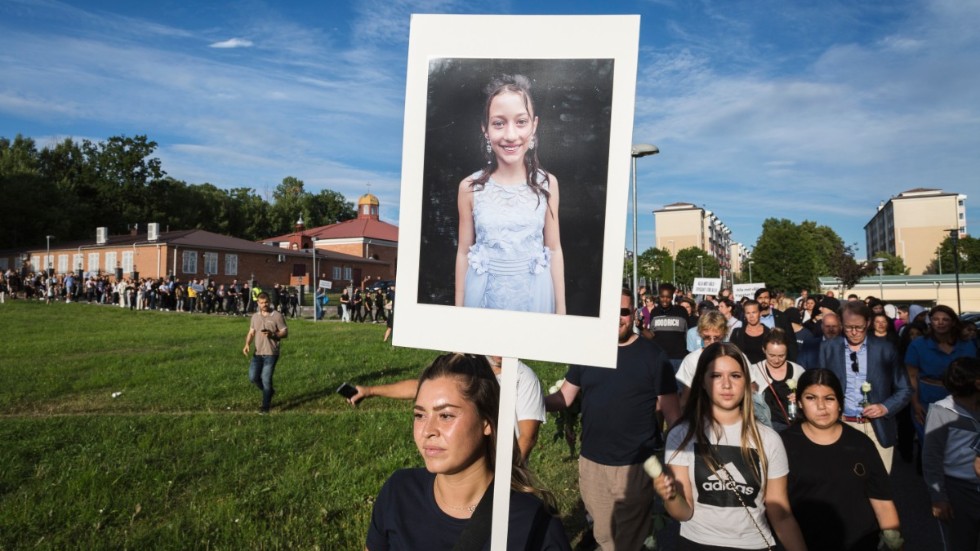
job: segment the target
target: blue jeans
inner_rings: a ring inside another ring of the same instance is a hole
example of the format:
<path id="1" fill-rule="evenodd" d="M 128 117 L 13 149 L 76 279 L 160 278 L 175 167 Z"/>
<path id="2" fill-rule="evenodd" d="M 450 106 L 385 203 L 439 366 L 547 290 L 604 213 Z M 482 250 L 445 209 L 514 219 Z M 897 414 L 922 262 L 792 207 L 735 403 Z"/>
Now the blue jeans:
<path id="1" fill-rule="evenodd" d="M 249 367 L 249 379 L 254 384 L 263 392 L 262 407 L 263 411 L 269 409 L 274 391 L 272 380 L 276 364 L 278 360 L 278 355 L 253 355 Z"/>

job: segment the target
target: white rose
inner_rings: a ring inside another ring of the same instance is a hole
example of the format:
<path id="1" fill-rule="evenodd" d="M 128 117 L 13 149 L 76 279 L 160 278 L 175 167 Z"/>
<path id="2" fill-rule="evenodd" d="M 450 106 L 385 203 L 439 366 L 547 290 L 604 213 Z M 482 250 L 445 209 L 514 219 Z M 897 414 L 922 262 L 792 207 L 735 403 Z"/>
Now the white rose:
<path id="1" fill-rule="evenodd" d="M 868 393 L 870 392 L 872 387 L 870 383 L 871 382 L 864 382 L 861 387 L 861 391 L 864 393 Z"/>

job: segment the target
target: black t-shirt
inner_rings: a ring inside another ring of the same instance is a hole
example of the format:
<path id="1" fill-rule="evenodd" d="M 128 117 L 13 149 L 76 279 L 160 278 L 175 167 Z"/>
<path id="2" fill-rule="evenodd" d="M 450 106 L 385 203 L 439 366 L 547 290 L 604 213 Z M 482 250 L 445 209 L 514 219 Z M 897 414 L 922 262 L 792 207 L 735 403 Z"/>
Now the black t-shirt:
<path id="1" fill-rule="evenodd" d="M 654 343 L 639 337 L 633 343 L 618 348 L 616 369 L 571 365 L 565 377 L 568 382 L 582 388 L 582 436 L 581 455 L 602 465 L 619 466 L 642 463 L 654 452 L 660 432 L 655 413 L 658 397 L 678 392 L 672 368 L 664 351 Z"/>
<path id="2" fill-rule="evenodd" d="M 763 334 L 754 337 L 745 333 L 745 326 L 734 329 L 730 338 L 730 342 L 734 344 L 744 353 L 751 364 L 757 363 L 765 359 L 763 347 L 765 340 L 768 336 L 770 331 L 767 326 L 763 326 Z"/>
<path id="3" fill-rule="evenodd" d="M 879 527 L 868 498 L 892 500 L 892 492 L 887 472 L 874 444 L 865 434 L 845 425 L 838 441 L 830 445 L 815 444 L 806 437 L 799 423 L 780 433 L 789 461 L 790 473 L 788 479 L 790 505 L 810 551 L 876 550 L 879 538 Z"/>
<path id="4" fill-rule="evenodd" d="M 686 333 L 688 329 L 688 317 L 687 310 L 681 306 L 674 305 L 666 309 L 658 305 L 651 312 L 650 330 L 654 333 L 653 339 L 667 354 L 670 359 L 683 359 L 688 353 L 686 345 Z"/>
<path id="5" fill-rule="evenodd" d="M 445 514 L 437 505 L 434 494 L 434 474 L 421 468 L 396 471 L 383 486 L 374 505 L 366 546 L 369 551 L 424 550 L 451 551 L 470 519 L 458 519 Z M 546 512 L 541 501 L 534 495 L 511 491 L 507 544 L 507 550 L 546 551 L 571 551 L 570 546 L 560 520 Z M 483 549 L 490 550 L 490 537 Z"/>

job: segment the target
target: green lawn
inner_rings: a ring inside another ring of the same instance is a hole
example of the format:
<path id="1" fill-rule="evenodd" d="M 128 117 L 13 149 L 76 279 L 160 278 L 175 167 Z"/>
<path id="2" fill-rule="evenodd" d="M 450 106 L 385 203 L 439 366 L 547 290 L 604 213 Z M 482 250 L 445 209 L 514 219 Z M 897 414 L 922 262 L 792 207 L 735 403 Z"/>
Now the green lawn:
<path id="1" fill-rule="evenodd" d="M 0 549 L 362 549 L 374 497 L 387 477 L 395 469 L 422 465 L 411 439 L 410 403 L 373 398 L 355 411 L 333 392 L 341 382 L 376 384 L 415 376 L 438 352 L 397 348 L 381 342 L 384 325 L 293 320 L 276 373 L 277 392 L 271 416 L 257 416 L 260 394 L 247 380 L 247 359 L 241 354 L 247 318 L 123 310 L 117 307 L 60 303 L 49 305 L 8 300 L 0 309 L 0 464 Z M 583 523 L 577 504 L 577 462 L 569 460 L 564 442 L 552 442 L 554 423 L 546 424 L 530 464 L 544 483 L 558 495 L 570 537 L 577 538 Z M 564 366 L 531 362 L 546 388 L 564 374 Z"/>

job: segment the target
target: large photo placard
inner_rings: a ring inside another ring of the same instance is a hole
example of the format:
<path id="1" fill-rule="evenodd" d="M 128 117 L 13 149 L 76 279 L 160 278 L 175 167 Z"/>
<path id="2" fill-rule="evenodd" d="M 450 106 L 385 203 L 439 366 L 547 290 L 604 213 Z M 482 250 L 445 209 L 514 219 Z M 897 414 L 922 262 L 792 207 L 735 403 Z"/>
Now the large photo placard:
<path id="1" fill-rule="evenodd" d="M 614 367 L 627 205 L 639 24 L 638 16 L 474 16 L 414 15 L 409 50 L 403 154 L 397 312 L 392 339 L 395 345 Z M 492 40 L 472 40 L 492 30 Z"/>

